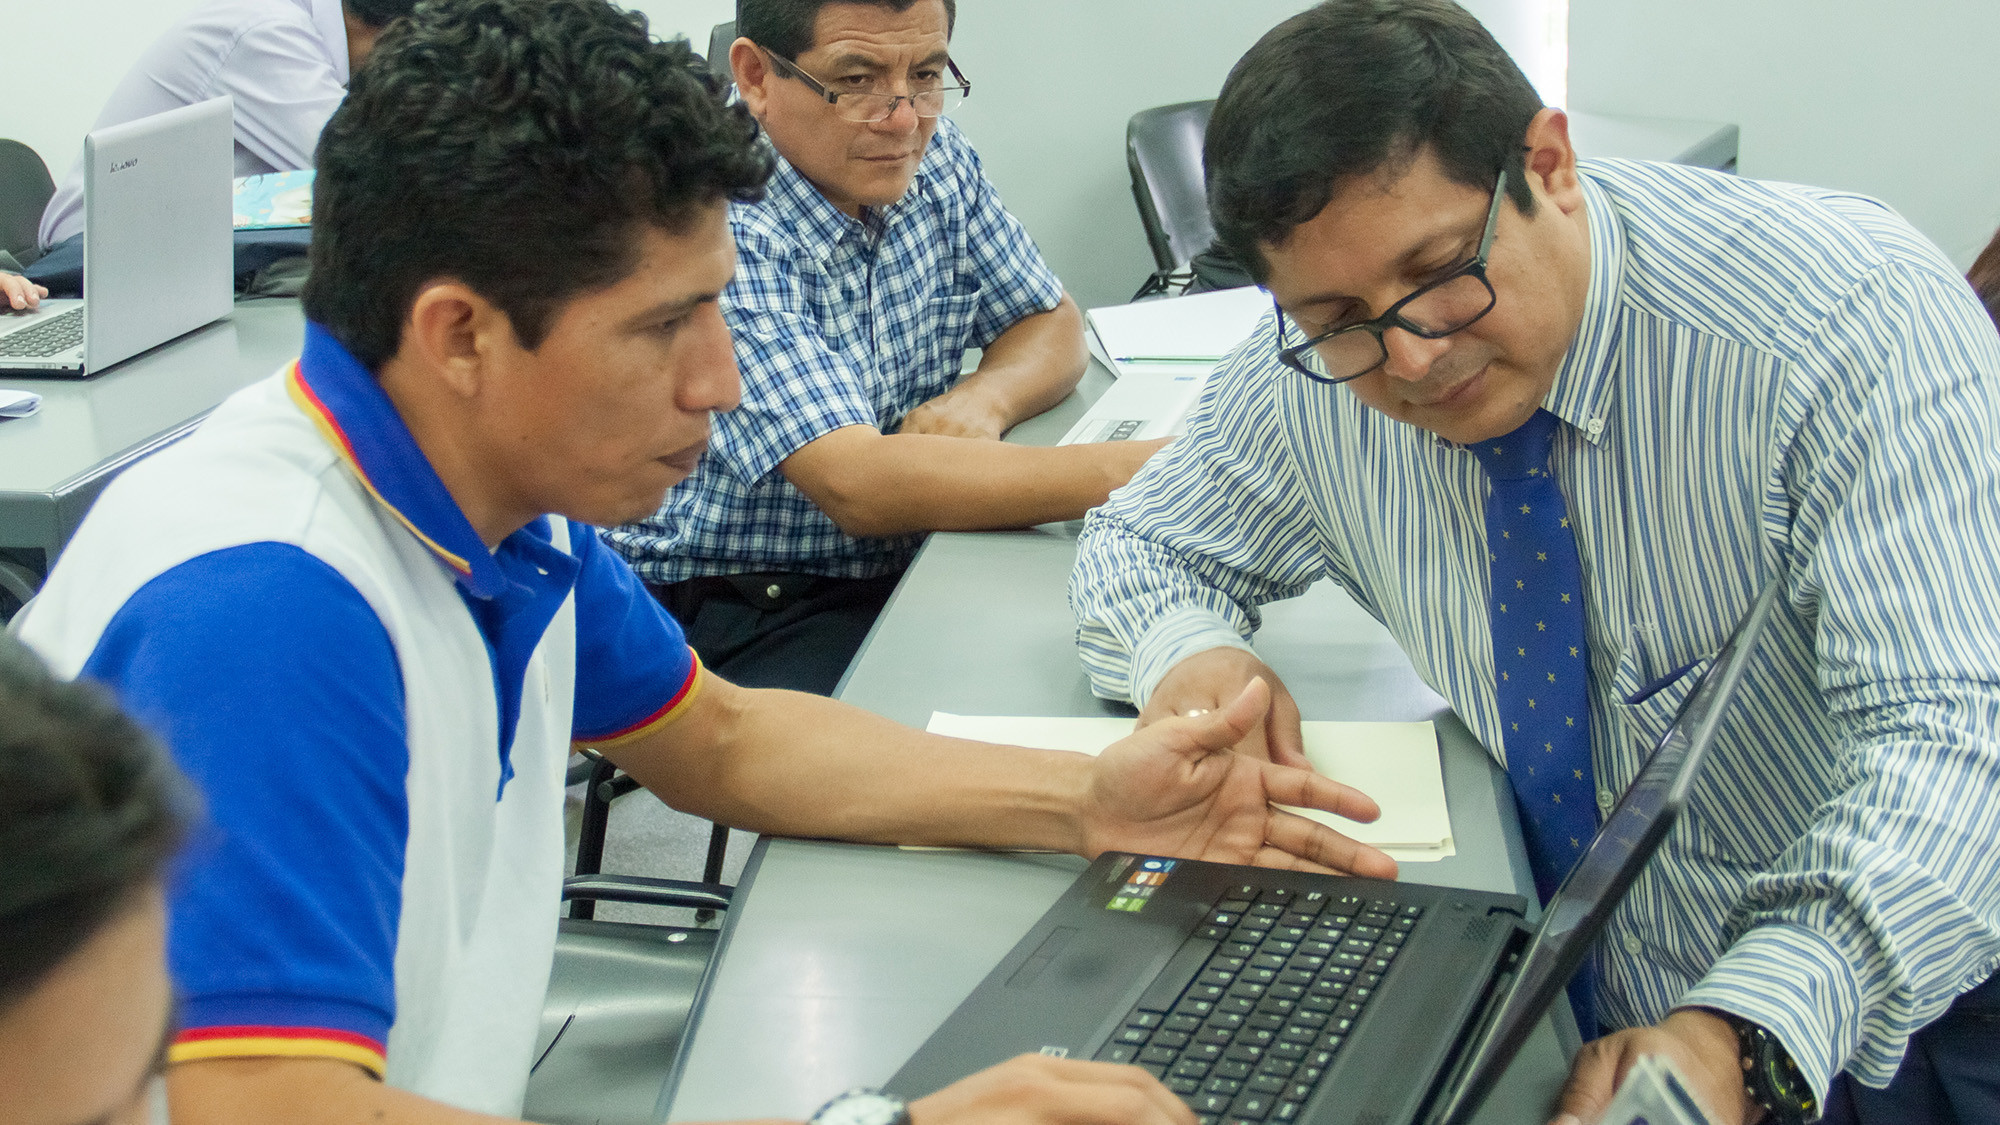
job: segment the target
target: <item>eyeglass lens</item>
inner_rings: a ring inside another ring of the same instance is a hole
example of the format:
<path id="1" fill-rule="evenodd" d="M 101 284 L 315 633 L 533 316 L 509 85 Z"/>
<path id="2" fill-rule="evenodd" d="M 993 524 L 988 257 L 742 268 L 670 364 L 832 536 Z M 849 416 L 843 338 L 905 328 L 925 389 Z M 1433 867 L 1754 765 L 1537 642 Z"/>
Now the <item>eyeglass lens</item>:
<path id="1" fill-rule="evenodd" d="M 1490 306 L 1492 297 L 1485 283 L 1472 274 L 1462 274 L 1431 289 L 1421 291 L 1399 310 L 1399 316 L 1431 337 L 1447 336 L 1478 320 Z M 1300 357 L 1317 376 L 1337 379 L 1363 373 L 1379 364 L 1386 354 L 1383 343 L 1373 331 L 1342 332 L 1319 342 L 1315 348 Z"/>
<path id="2" fill-rule="evenodd" d="M 839 95 L 835 105 L 836 112 L 842 119 L 863 123 L 871 123 L 885 119 L 893 113 L 897 102 L 906 97 L 888 93 L 844 93 Z M 907 96 L 917 116 L 927 118 L 937 117 L 948 113 L 963 101 L 964 91 L 961 87 L 948 87 L 940 89 L 919 90 Z"/>

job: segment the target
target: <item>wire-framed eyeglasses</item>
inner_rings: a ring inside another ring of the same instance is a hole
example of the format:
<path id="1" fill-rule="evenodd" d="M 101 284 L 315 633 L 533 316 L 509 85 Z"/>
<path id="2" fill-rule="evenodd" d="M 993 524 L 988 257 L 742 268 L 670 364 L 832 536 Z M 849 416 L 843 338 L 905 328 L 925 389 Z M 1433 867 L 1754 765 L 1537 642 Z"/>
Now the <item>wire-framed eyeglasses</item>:
<path id="1" fill-rule="evenodd" d="M 1501 201 L 1505 196 L 1506 170 L 1497 177 L 1483 231 L 1472 258 L 1446 275 L 1424 285 L 1402 298 L 1376 319 L 1336 327 L 1288 347 L 1286 339 L 1306 335 L 1280 307 L 1277 314 L 1278 358 L 1287 366 L 1319 382 L 1337 385 L 1377 370 L 1388 356 L 1382 335 L 1393 326 L 1425 339 L 1438 339 L 1463 330 L 1487 314 L 1497 301 L 1485 271 L 1496 230 Z"/>
<path id="2" fill-rule="evenodd" d="M 782 70 L 797 78 L 832 106 L 837 117 L 851 122 L 869 124 L 884 120 L 892 115 L 900 102 L 908 101 L 919 118 L 934 118 L 947 114 L 970 95 L 971 85 L 953 61 L 948 59 L 945 63 L 957 85 L 944 84 L 941 74 L 925 79 L 911 78 L 911 93 L 901 94 L 871 90 L 835 91 L 791 60 L 767 49 L 767 53 Z"/>

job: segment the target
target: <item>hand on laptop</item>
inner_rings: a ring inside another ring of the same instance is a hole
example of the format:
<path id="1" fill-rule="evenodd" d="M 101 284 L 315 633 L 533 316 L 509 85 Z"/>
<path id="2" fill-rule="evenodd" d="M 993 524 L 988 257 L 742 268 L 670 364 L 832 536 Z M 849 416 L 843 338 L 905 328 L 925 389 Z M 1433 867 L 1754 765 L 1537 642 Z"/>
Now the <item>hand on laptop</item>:
<path id="1" fill-rule="evenodd" d="M 47 296 L 49 291 L 44 287 L 30 281 L 21 275 L 0 271 L 0 299 L 7 308 L 17 311 L 31 310 L 38 307 L 41 299 Z"/>
<path id="2" fill-rule="evenodd" d="M 1680 1071 L 1713 1125 L 1745 1125 L 1761 1117 L 1764 1111 L 1745 1096 L 1737 1037 L 1730 1025 L 1710 1012 L 1690 1008 L 1677 1010 L 1659 1024 L 1617 1032 L 1584 1045 L 1576 1057 L 1571 1074 L 1561 1094 L 1554 1125 L 1577 1125 L 1596 1122 L 1611 1102 L 1619 1083 L 1643 1055 L 1666 1055 Z"/>
<path id="3" fill-rule="evenodd" d="M 1137 1067 L 1025 1054 L 964 1079 L 909 1105 L 912 1125 L 1193 1125 L 1195 1114 L 1147 1072 Z"/>
<path id="4" fill-rule="evenodd" d="M 1255 726 L 1234 748 L 1238 753 L 1305 769 L 1311 768 L 1303 753 L 1300 712 L 1292 696 L 1272 669 L 1247 650 L 1224 647 L 1199 652 L 1175 664 L 1157 685 L 1136 723 L 1140 730 L 1163 719 L 1220 710 L 1254 679 L 1263 679 L 1270 688 L 1271 704 L 1263 722 Z"/>
<path id="5" fill-rule="evenodd" d="M 1385 854 L 1308 819 L 1272 806 L 1279 804 L 1319 809 L 1355 820 L 1372 821 L 1380 812 L 1371 798 L 1308 769 L 1279 765 L 1230 750 L 1263 724 L 1272 698 L 1267 682 L 1257 676 L 1222 707 L 1199 715 L 1164 719 L 1107 748 L 1095 761 L 1090 792 L 1083 803 L 1084 856 L 1110 850 L 1395 879 L 1398 866 Z"/>

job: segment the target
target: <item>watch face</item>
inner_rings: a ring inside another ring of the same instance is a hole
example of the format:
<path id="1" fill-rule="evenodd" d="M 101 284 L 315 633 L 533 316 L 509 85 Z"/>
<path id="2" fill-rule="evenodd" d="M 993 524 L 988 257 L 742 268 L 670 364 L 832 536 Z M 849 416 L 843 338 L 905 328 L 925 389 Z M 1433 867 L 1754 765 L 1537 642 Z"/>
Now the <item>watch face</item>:
<path id="1" fill-rule="evenodd" d="M 811 1125 L 893 1125 L 905 1119 L 906 1110 L 903 1102 L 883 1094 L 866 1091 L 855 1091 L 836 1097 L 813 1116 Z"/>

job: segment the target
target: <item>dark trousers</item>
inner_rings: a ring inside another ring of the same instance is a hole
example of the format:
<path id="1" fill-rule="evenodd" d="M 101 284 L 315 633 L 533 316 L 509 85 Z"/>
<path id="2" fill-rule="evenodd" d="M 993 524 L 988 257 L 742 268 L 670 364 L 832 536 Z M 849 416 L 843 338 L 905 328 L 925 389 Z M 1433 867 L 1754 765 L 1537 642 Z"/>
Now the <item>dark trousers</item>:
<path id="1" fill-rule="evenodd" d="M 1843 1074 L 1836 1078 L 1823 1117 L 1827 1125 L 1967 1125 L 2000 1121 L 2000 975 L 1962 995 L 1941 1017 L 1915 1034 L 1893 1082 L 1886 1089 L 1871 1089 Z"/>
<path id="2" fill-rule="evenodd" d="M 746 687 L 777 687 L 831 696 L 899 580 L 900 573 L 860 580 L 785 573 L 704 577 L 649 588 L 676 619 L 706 666 L 730 681 Z"/>

